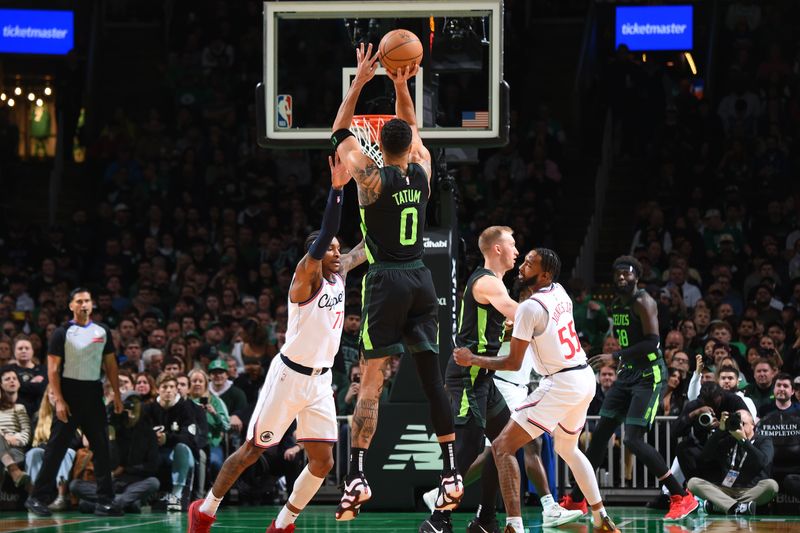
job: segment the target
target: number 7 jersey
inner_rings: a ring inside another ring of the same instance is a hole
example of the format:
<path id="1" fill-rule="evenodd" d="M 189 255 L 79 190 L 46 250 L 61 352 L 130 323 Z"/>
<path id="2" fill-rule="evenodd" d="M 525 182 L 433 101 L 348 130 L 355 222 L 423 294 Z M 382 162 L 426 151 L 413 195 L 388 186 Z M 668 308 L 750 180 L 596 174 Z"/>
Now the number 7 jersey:
<path id="1" fill-rule="evenodd" d="M 532 356 L 534 370 L 539 374 L 545 376 L 554 374 L 563 369 L 585 364 L 587 360 L 586 354 L 582 348 L 575 327 L 573 313 L 573 302 L 561 285 L 556 282 L 547 287 L 543 288 L 536 292 L 519 306 L 516 315 L 513 336 L 518 339 L 529 340 L 531 349 L 525 356 Z"/>
<path id="2" fill-rule="evenodd" d="M 426 174 L 422 167 L 415 163 L 408 163 L 407 174 L 403 175 L 399 167 L 389 166 L 380 169 L 381 189 L 378 199 L 370 205 L 360 207 L 361 229 L 365 239 L 365 248 L 368 262 L 408 262 L 421 259 L 424 251 L 422 235 L 425 224 L 425 216 L 429 195 L 429 186 Z"/>

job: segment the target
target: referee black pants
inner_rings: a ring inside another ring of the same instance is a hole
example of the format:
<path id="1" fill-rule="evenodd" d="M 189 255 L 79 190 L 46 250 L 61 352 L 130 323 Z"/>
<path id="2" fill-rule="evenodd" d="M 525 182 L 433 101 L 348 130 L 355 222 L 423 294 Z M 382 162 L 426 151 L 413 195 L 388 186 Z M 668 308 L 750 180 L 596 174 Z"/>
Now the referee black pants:
<path id="1" fill-rule="evenodd" d="M 100 382 L 79 381 L 61 378 L 62 393 L 71 413 L 67 423 L 60 421 L 54 413 L 50 436 L 45 449 L 43 463 L 34 484 L 32 496 L 41 502 L 52 491 L 59 467 L 69 445 L 79 427 L 89 442 L 97 485 L 97 500 L 102 503 L 110 503 L 113 499 L 110 467 L 108 429 L 105 406 L 103 402 L 103 388 Z"/>

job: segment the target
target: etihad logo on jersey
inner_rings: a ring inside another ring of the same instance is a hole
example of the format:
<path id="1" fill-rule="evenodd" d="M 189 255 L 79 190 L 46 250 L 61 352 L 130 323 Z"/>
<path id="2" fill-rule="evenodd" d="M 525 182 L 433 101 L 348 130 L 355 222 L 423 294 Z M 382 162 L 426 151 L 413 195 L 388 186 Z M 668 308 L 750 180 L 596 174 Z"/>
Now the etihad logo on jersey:
<path id="1" fill-rule="evenodd" d="M 425 249 L 433 248 L 434 249 L 444 249 L 448 247 L 448 241 L 444 239 L 438 240 L 434 240 L 427 238 L 429 237 L 424 237 L 423 241 L 423 245 Z"/>
<path id="2" fill-rule="evenodd" d="M 323 294 L 318 301 L 318 308 L 326 308 L 330 310 L 334 308 L 338 305 L 343 302 L 344 298 L 344 293 L 340 292 L 337 296 L 331 297 L 327 294 Z"/>
<path id="3" fill-rule="evenodd" d="M 627 313 L 625 314 L 613 314 L 613 326 L 630 326 L 630 317 Z"/>
<path id="4" fill-rule="evenodd" d="M 416 471 L 440 471 L 443 466 L 441 455 L 441 448 L 434 433 L 429 434 L 425 425 L 409 424 L 402 435 L 389 456 L 382 470 L 405 470 L 411 463 Z"/>
<path id="5" fill-rule="evenodd" d="M 573 309 L 573 305 L 571 301 L 567 302 L 563 302 L 558 304 L 554 309 L 552 313 L 552 320 L 556 323 L 558 323 L 561 315 L 565 313 L 571 313 Z"/>

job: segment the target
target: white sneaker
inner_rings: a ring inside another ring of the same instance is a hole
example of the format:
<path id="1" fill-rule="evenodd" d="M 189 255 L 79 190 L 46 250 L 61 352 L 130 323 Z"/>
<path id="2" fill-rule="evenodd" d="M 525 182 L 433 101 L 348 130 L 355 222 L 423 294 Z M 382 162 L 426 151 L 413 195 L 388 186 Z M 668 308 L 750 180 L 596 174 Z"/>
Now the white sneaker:
<path id="1" fill-rule="evenodd" d="M 69 506 L 67 501 L 63 495 L 58 495 L 56 499 L 52 503 L 48 505 L 48 509 L 52 511 L 61 511 L 68 510 Z"/>
<path id="2" fill-rule="evenodd" d="M 169 512 L 182 512 L 181 505 L 181 500 L 179 497 L 172 494 L 168 494 L 166 498 L 166 510 L 169 514 Z"/>
<path id="3" fill-rule="evenodd" d="M 440 482 L 435 504 L 435 509 L 442 511 L 446 510 L 451 511 L 457 508 L 464 494 L 464 488 L 462 476 L 455 470 L 447 472 L 443 472 L 440 477 Z"/>
<path id="4" fill-rule="evenodd" d="M 556 504 L 542 511 L 543 527 L 557 527 L 564 524 L 578 520 L 583 516 L 583 512 L 579 510 L 568 510 Z"/>
<path id="5" fill-rule="evenodd" d="M 423 494 L 422 498 L 426 506 L 432 514 L 434 512 L 436 503 L 436 499 L 438 492 L 439 488 L 435 488 Z"/>

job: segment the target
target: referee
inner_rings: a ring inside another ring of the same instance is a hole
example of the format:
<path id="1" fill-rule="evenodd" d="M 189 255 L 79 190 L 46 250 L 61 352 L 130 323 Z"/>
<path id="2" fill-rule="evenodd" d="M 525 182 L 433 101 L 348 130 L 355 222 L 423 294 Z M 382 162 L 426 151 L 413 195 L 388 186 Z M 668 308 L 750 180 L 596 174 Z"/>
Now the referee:
<path id="1" fill-rule="evenodd" d="M 31 494 L 24 504 L 28 510 L 40 516 L 51 516 L 51 511 L 42 502 L 55 482 L 56 475 L 69 443 L 79 427 L 88 439 L 93 454 L 98 500 L 94 513 L 102 516 L 123 514 L 112 506 L 113 495 L 109 457 L 109 443 L 101 373 L 103 365 L 114 392 L 114 412 L 120 414 L 123 410 L 119 389 L 117 366 L 111 331 L 104 325 L 91 322 L 92 303 L 89 289 L 78 287 L 70 293 L 69 307 L 73 314 L 73 319 L 54 331 L 50 340 L 47 361 L 49 383 L 55 395 L 56 417 L 53 421 L 50 438 L 47 444 L 42 465 Z"/>

